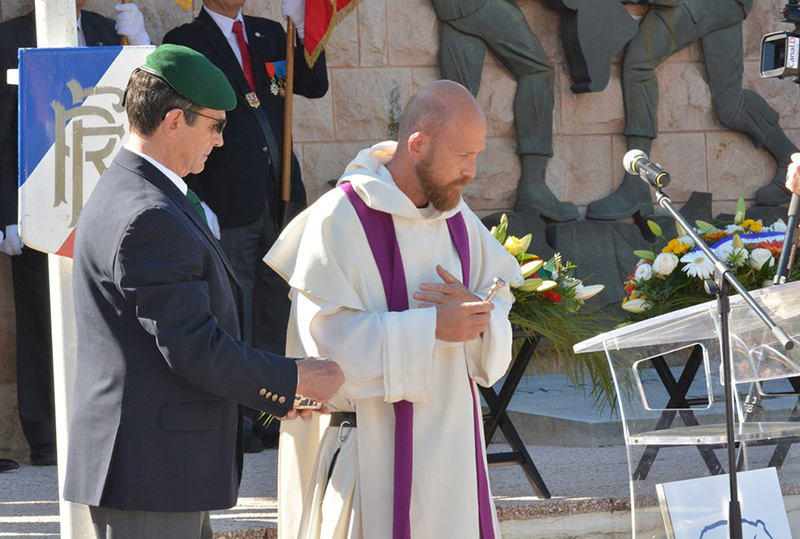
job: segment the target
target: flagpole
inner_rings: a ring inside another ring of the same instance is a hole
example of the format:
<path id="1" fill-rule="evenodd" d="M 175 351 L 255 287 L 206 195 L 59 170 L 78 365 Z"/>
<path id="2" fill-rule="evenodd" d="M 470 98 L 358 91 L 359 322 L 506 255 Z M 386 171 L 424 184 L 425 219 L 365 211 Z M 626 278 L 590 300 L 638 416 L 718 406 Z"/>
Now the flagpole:
<path id="1" fill-rule="evenodd" d="M 120 44 L 123 46 L 128 46 L 129 44 L 127 36 L 123 35 L 120 38 Z M 125 4 L 130 2 L 129 1 L 131 0 L 121 0 L 121 3 Z"/>
<path id="2" fill-rule="evenodd" d="M 291 196 L 292 138 L 293 98 L 294 72 L 294 60 L 295 26 L 291 18 L 287 18 L 286 65 L 285 90 L 284 103 L 283 159 L 281 199 L 283 203 L 283 225 L 287 224 L 290 216 L 287 215 Z"/>

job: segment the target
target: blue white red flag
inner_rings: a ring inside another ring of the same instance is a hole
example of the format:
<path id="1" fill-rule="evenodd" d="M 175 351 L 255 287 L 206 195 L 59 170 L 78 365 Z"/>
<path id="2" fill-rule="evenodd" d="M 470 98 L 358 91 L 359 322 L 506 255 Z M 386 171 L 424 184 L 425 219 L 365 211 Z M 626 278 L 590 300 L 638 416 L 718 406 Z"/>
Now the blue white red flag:
<path id="1" fill-rule="evenodd" d="M 21 49 L 19 56 L 19 193 L 20 233 L 27 246 L 45 252 L 71 257 L 75 224 L 99 177 L 128 138 L 128 123 L 122 102 L 124 90 L 132 72 L 155 47 L 91 47 L 56 49 Z"/>

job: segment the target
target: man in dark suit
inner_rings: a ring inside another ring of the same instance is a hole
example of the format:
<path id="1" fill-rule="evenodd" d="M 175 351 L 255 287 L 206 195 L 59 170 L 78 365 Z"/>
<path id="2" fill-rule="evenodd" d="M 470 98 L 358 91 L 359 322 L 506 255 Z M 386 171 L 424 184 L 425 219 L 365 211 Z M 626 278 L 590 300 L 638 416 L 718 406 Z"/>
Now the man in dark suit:
<path id="1" fill-rule="evenodd" d="M 264 313 L 256 303 L 246 306 L 247 323 L 252 325 L 252 343 L 279 354 L 284 351 L 289 306 L 288 288 L 261 260 L 279 233 L 279 206 L 284 122 L 285 32 L 278 22 L 257 17 L 243 16 L 241 10 L 244 0 L 205 0 L 203 8 L 195 20 L 167 33 L 163 42 L 185 45 L 202 53 L 225 73 L 237 96 L 237 107 L 230 112 L 226 136 L 228 143 L 224 149 L 211 155 L 203 173 L 187 177 L 187 182 L 218 216 L 222 235 L 221 242 L 232 263 L 243 286 L 246 298 L 261 298 L 265 289 L 269 298 Z M 303 56 L 303 47 L 297 46 L 295 58 L 295 93 L 310 98 L 323 97 L 328 87 L 325 59 L 323 54 L 313 68 L 309 68 Z M 293 155 L 292 176 L 292 202 L 297 207 L 304 207 L 306 199 L 297 161 Z M 237 34 L 237 28 L 241 28 L 244 55 Z"/>
<path id="2" fill-rule="evenodd" d="M 321 401 L 330 398 L 344 379 L 336 362 L 308 359 L 296 361 L 256 349 L 241 341 L 242 295 L 231 266 L 205 220 L 197 198 L 181 178 L 202 171 L 212 149 L 222 146 L 227 111 L 234 108 L 237 100 L 223 73 L 195 50 L 165 44 L 149 55 L 146 64 L 132 74 L 125 96 L 131 138 L 101 177 L 78 221 L 74 254 L 74 289 L 78 331 L 78 359 L 64 495 L 70 501 L 89 505 L 98 538 L 211 538 L 207 511 L 235 506 L 242 467 L 241 415 L 237 402 L 279 416 L 294 417 L 293 403 L 296 393 Z"/>
<path id="3" fill-rule="evenodd" d="M 35 465 L 56 465 L 56 442 L 54 416 L 52 357 L 48 268 L 47 255 L 27 248 L 23 245 L 18 232 L 17 188 L 18 182 L 17 162 L 17 87 L 6 84 L 6 69 L 17 69 L 17 49 L 36 46 L 35 15 L 32 11 L 26 15 L 0 23 L 0 237 L 0 252 L 12 257 L 12 276 L 16 311 L 18 408 L 23 431 L 30 448 L 31 462 Z M 84 0 L 76 0 L 79 31 L 79 44 L 92 46 L 119 45 L 121 35 L 125 35 L 131 44 L 149 44 L 149 38 L 145 29 L 142 15 L 135 4 L 127 4 L 119 10 L 116 22 L 93 12 L 82 10 Z"/>
<path id="4" fill-rule="evenodd" d="M 245 342 L 275 353 L 284 353 L 286 332 L 290 307 L 287 284 L 261 260 L 277 238 L 281 228 L 280 184 L 284 125 L 284 94 L 286 33 L 278 22 L 256 17 L 242 16 L 241 9 L 246 0 L 206 0 L 196 20 L 167 32 L 163 42 L 184 45 L 200 52 L 225 73 L 237 96 L 237 106 L 229 113 L 225 147 L 211 155 L 202 174 L 187 176 L 187 183 L 216 214 L 221 230 L 221 243 L 244 290 L 245 302 Z M 328 87 L 325 58 L 322 54 L 312 70 L 303 57 L 303 46 L 297 46 L 295 57 L 294 93 L 310 98 L 323 97 Z M 292 155 L 291 207 L 300 210 L 305 207 L 306 197 L 296 156 Z M 247 431 L 247 451 L 263 450 L 261 440 Z M 266 443 L 270 443 L 263 430 L 255 429 Z"/>

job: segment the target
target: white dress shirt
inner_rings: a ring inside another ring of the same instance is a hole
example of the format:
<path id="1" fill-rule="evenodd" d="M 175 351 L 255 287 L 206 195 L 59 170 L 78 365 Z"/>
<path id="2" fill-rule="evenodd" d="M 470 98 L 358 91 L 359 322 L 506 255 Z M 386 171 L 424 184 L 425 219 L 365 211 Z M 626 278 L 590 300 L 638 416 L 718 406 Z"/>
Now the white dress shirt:
<path id="1" fill-rule="evenodd" d="M 81 18 L 81 14 L 79 14 L 77 20 L 77 28 L 78 46 L 85 47 L 86 45 L 85 37 L 82 28 Z"/>
<path id="2" fill-rule="evenodd" d="M 126 145 L 125 148 L 146 160 L 159 170 L 185 195 L 187 195 L 188 187 L 184 180 L 181 178 L 174 172 L 162 164 L 151 157 L 140 152 Z"/>
<path id="3" fill-rule="evenodd" d="M 241 11 L 238 14 L 236 18 L 232 19 L 208 9 L 204 5 L 203 8 L 211 17 L 220 29 L 226 38 L 240 65 L 243 66 L 241 53 L 235 33 L 233 31 L 233 26 L 236 20 L 243 22 L 242 23 L 245 42 L 249 44 L 245 25 Z"/>

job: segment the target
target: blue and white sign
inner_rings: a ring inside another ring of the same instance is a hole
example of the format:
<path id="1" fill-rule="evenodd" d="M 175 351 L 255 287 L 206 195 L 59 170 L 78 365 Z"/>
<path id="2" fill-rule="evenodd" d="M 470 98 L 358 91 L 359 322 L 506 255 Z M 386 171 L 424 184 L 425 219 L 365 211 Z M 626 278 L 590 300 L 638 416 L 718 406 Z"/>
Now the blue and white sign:
<path id="1" fill-rule="evenodd" d="M 727 539 L 729 535 L 727 515 L 730 497 L 728 474 L 722 474 L 701 478 L 660 484 L 656 486 L 668 537 L 672 539 Z M 738 496 L 741 508 L 743 537 L 750 539 L 783 539 L 792 537 L 778 478 L 775 468 L 766 468 L 737 473 Z"/>
<path id="2" fill-rule="evenodd" d="M 144 63 L 146 57 L 155 47 L 99 47 L 52 49 L 21 49 L 19 56 L 19 171 L 20 231 L 26 245 L 40 251 L 71 256 L 75 224 L 98 179 L 127 139 L 128 124 L 122 101 L 125 88 L 133 70 Z"/>

